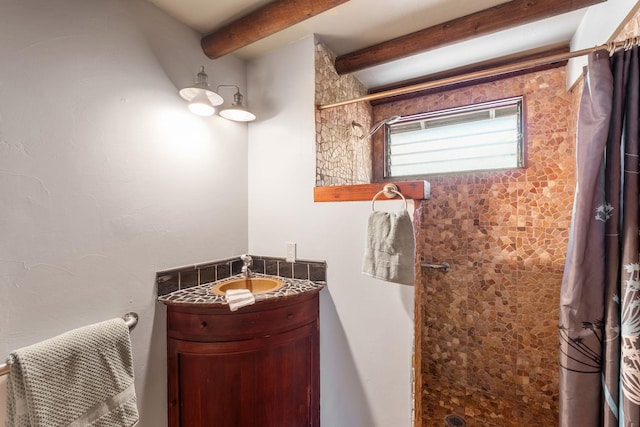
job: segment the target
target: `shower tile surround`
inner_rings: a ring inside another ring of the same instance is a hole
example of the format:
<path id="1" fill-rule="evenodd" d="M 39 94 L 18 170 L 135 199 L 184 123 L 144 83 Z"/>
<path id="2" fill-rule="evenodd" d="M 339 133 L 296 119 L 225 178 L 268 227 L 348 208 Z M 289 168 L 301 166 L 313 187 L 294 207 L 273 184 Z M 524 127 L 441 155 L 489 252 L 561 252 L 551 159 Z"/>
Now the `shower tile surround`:
<path id="1" fill-rule="evenodd" d="M 575 184 L 575 128 L 581 85 L 569 93 L 565 87 L 565 68 L 553 68 L 487 83 L 430 93 L 416 98 L 377 105 L 372 108 L 373 119 L 369 125 L 387 117 L 443 109 L 516 96 L 524 96 L 527 155 L 527 168 L 508 171 L 451 174 L 426 177 L 432 188 L 432 199 L 418 203 L 414 218 L 418 262 L 437 263 L 448 261 L 453 267 L 449 273 L 418 268 L 416 292 L 416 356 L 421 362 L 416 371 L 420 400 L 415 402 L 416 411 L 423 414 L 415 425 L 425 427 L 442 426 L 446 415 L 454 413 L 465 418 L 468 427 L 558 426 L 557 330 L 559 297 L 568 240 Z M 353 142 L 348 131 L 351 121 L 366 123 L 366 108 L 341 107 L 317 112 L 317 186 L 361 183 L 355 177 L 369 173 L 355 170 L 337 173 L 343 169 L 330 160 L 342 156 L 348 159 Z M 316 99 L 319 104 L 347 99 L 349 82 L 338 77 L 329 60 L 333 55 L 318 43 L 316 53 Z M 334 148 L 342 133 L 343 148 Z M 380 131 L 372 139 L 384 137 Z M 357 93 L 360 87 L 354 83 L 353 90 Z"/>
<path id="2" fill-rule="evenodd" d="M 566 92 L 564 68 L 556 68 L 483 84 L 431 94 L 409 100 L 379 105 L 374 108 L 374 119 L 436 110 L 520 95 L 524 96 L 526 120 L 527 167 L 520 170 L 429 176 L 433 196 L 419 205 L 416 214 L 417 255 L 420 261 L 431 263 L 449 262 L 453 269 L 447 273 L 424 269 L 420 271 L 416 293 L 417 343 L 421 351 L 422 409 L 424 427 L 440 425 L 447 414 L 454 413 L 466 418 L 467 426 L 554 426 L 558 425 L 557 332 L 559 296 L 567 246 L 575 186 L 574 141 L 578 94 Z"/>
<path id="3" fill-rule="evenodd" d="M 558 425 L 558 336 L 557 329 L 560 291 L 568 242 L 575 187 L 575 151 L 576 123 L 583 81 L 576 82 L 571 91 L 566 91 L 564 67 L 484 84 L 376 107 L 373 118 L 424 110 L 433 110 L 522 94 L 526 103 L 526 138 L 528 149 L 527 167 L 519 171 L 430 177 L 432 198 L 419 206 L 417 213 L 417 256 L 424 262 L 449 261 L 453 267 L 449 274 L 422 269 L 416 291 L 417 343 L 422 354 L 422 401 L 422 427 L 440 426 L 447 413 L 456 413 L 465 417 L 468 427 L 552 427 Z M 621 41 L 640 33 L 640 11 L 636 11 L 614 40 Z"/>
<path id="4" fill-rule="evenodd" d="M 187 266 L 156 272 L 157 297 L 162 297 L 174 292 L 188 289 L 231 277 L 240 274 L 243 263 L 239 256 L 236 257 Z M 315 261 L 297 260 L 293 262 L 287 262 L 285 258 L 257 256 L 252 255 L 253 264 L 250 270 L 254 273 L 281 277 L 289 280 L 291 287 L 296 286 L 303 290 L 307 289 L 301 281 L 309 281 L 314 282 L 321 286 L 326 282 L 326 263 L 322 261 Z"/>

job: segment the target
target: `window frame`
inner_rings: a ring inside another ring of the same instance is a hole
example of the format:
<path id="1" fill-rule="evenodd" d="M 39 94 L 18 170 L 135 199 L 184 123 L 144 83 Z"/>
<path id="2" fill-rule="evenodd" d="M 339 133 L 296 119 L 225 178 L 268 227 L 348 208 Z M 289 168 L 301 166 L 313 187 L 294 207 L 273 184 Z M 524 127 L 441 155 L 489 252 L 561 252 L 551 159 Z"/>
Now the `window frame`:
<path id="1" fill-rule="evenodd" d="M 526 112 L 526 103 L 523 95 L 505 98 L 432 111 L 411 114 L 404 116 L 396 123 L 405 123 L 432 118 L 444 117 L 465 112 L 481 111 L 504 106 L 515 105 L 519 106 L 519 116 L 520 136 L 517 166 L 510 168 L 454 171 L 428 174 L 393 176 L 387 176 L 389 131 L 391 125 L 386 124 L 381 132 L 374 136 L 372 143 L 372 168 L 373 182 L 385 182 L 411 180 L 437 176 L 445 176 L 455 174 L 479 174 L 497 172 L 508 172 L 526 168 L 527 163 Z"/>

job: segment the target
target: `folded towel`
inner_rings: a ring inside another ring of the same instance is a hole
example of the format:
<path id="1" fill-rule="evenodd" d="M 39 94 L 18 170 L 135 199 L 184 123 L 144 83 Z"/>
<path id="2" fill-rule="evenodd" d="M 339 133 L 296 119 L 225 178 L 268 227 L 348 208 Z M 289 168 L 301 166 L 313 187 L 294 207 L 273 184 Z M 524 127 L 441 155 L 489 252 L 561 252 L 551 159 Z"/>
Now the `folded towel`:
<path id="1" fill-rule="evenodd" d="M 415 280 L 415 239 L 413 225 L 408 212 L 404 210 L 399 212 L 384 212 L 376 211 L 372 212 L 368 219 L 367 230 L 362 272 L 367 275 L 384 280 L 401 284 L 413 285 Z"/>
<path id="2" fill-rule="evenodd" d="M 117 426 L 128 427 L 135 426 L 139 419 L 134 386 L 133 363 L 129 330 L 123 319 L 114 319 L 73 330 L 45 341 L 12 352 L 9 357 L 10 369 L 7 386 L 7 425 L 18 427 L 52 427 L 56 426 L 77 427 L 110 427 Z"/>
<path id="3" fill-rule="evenodd" d="M 225 298 L 228 304 L 231 311 L 235 311 L 242 307 L 256 303 L 255 302 L 255 296 L 247 289 L 230 289 L 225 292 Z"/>

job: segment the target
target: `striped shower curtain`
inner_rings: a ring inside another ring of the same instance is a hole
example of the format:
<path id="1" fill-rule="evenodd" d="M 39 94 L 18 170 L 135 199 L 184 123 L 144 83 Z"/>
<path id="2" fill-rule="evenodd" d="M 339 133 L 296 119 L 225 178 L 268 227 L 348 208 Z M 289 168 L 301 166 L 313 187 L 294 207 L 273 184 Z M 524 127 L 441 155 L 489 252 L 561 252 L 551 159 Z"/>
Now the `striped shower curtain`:
<path id="1" fill-rule="evenodd" d="M 577 137 L 577 184 L 569 245 L 560 299 L 559 340 L 560 386 L 560 427 L 619 426 L 640 427 L 640 279 L 638 210 L 639 196 L 639 144 L 638 137 L 640 85 L 638 46 L 616 51 L 610 58 L 607 50 L 590 54 L 578 118 Z"/>

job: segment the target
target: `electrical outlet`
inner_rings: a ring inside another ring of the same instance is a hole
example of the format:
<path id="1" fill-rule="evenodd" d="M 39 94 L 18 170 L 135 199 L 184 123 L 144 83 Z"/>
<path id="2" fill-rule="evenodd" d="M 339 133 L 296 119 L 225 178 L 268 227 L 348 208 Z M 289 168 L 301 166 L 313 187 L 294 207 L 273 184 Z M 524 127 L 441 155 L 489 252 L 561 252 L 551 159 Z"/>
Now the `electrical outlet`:
<path id="1" fill-rule="evenodd" d="M 287 242 L 287 250 L 286 261 L 289 262 L 295 262 L 296 258 L 296 243 L 294 242 Z"/>

